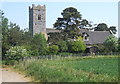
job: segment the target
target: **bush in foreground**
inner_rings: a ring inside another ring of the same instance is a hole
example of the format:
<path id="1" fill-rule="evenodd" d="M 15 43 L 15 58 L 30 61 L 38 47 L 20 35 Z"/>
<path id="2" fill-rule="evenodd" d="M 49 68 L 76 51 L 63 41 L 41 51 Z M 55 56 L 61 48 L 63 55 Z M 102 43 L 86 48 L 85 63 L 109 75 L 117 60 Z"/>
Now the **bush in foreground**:
<path id="1" fill-rule="evenodd" d="M 13 64 L 14 62 L 15 61 L 20 62 L 18 61 L 22 59 L 26 56 L 28 56 L 27 50 L 23 47 L 21 46 L 14 46 L 16 47 L 11 47 L 7 52 L 6 56 L 6 60 L 8 60 L 12 62 Z"/>

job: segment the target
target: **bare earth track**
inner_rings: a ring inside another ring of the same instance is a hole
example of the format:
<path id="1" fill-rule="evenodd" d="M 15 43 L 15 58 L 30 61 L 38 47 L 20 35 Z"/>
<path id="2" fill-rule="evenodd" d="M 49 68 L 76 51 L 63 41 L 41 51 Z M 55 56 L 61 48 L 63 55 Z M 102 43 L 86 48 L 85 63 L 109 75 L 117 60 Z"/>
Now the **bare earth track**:
<path id="1" fill-rule="evenodd" d="M 1 80 L 2 78 L 2 82 L 30 82 L 30 79 L 25 77 L 24 75 L 14 71 L 8 68 L 0 68 L 1 73 L 0 74 L 1 79 L 0 77 Z M 1 77 L 1 75 L 2 75 L 2 76 Z"/>

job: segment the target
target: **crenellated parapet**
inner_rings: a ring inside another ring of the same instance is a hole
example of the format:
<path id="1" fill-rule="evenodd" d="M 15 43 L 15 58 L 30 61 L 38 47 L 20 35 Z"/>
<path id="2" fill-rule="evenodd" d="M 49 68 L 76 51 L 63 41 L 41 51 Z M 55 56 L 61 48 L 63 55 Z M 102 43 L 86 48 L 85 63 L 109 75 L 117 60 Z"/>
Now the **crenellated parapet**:
<path id="1" fill-rule="evenodd" d="M 46 6 L 44 5 L 39 5 L 35 6 L 33 3 L 32 6 L 29 6 L 29 9 L 39 10 L 40 9 L 45 11 L 46 10 Z"/>

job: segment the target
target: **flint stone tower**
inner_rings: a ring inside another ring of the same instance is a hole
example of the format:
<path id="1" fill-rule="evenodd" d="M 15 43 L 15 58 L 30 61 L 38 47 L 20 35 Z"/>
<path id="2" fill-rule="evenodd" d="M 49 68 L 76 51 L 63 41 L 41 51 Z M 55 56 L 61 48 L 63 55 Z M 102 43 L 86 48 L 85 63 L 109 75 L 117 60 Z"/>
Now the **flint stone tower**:
<path id="1" fill-rule="evenodd" d="M 42 5 L 35 6 L 33 3 L 31 8 L 29 5 L 29 29 L 32 33 L 32 35 L 35 35 L 35 33 L 41 33 L 45 35 L 45 39 L 47 37 L 46 34 L 47 36 L 46 31 L 46 9 L 45 5 L 41 6 Z"/>

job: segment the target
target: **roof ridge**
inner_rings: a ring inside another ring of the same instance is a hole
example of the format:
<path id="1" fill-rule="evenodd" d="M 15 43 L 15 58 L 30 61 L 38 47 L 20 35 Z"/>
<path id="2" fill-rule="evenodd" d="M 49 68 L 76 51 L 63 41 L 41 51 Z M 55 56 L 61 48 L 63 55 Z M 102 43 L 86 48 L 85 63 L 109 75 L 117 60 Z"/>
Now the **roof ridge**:
<path id="1" fill-rule="evenodd" d="M 88 31 L 91 32 L 110 32 L 108 31 Z"/>

